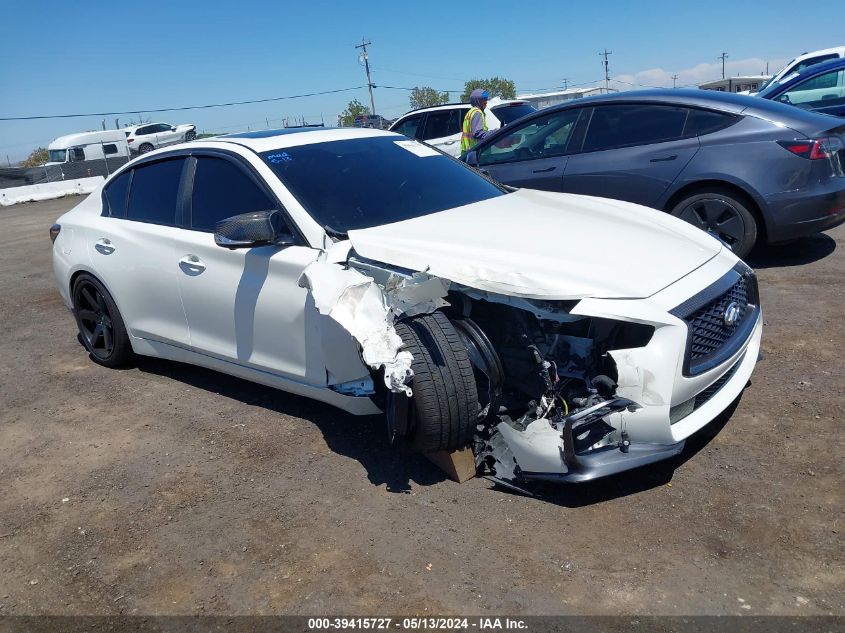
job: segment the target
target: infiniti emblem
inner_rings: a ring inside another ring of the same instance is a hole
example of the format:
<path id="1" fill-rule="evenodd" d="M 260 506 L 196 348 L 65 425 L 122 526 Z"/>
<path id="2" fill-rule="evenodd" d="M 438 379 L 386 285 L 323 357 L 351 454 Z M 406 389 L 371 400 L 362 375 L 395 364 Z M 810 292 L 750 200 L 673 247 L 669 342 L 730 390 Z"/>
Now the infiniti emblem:
<path id="1" fill-rule="evenodd" d="M 731 302 L 725 309 L 723 316 L 723 322 L 726 327 L 731 327 L 735 325 L 740 318 L 741 310 L 740 305 L 736 302 Z"/>

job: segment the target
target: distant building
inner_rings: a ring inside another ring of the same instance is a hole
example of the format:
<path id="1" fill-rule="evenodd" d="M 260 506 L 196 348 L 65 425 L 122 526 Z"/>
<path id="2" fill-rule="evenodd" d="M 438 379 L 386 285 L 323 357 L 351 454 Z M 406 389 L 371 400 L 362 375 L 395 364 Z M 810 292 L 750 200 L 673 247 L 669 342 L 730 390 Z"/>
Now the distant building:
<path id="1" fill-rule="evenodd" d="M 603 94 L 608 91 L 602 87 L 592 87 L 590 88 L 580 88 L 544 93 L 523 94 L 517 96 L 517 99 L 529 102 L 538 109 L 542 109 L 568 101 L 581 98 Z"/>
<path id="2" fill-rule="evenodd" d="M 772 76 L 770 75 L 758 75 L 754 76 L 737 76 L 699 84 L 700 89 L 730 92 L 736 93 L 746 91 L 755 92 L 759 90 L 764 82 Z"/>

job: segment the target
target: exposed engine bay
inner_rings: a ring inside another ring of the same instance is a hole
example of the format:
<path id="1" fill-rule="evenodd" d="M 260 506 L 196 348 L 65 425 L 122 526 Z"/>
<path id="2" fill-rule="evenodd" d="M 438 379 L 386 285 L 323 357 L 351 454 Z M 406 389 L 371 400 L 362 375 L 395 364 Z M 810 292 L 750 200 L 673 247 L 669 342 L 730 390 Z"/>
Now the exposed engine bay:
<path id="1" fill-rule="evenodd" d="M 529 479 L 555 478 L 562 473 L 576 473 L 580 454 L 606 449 L 628 452 L 628 437 L 623 424 L 619 429 L 607 422 L 609 415 L 639 408 L 637 402 L 616 396 L 618 371 L 609 351 L 646 345 L 654 332 L 653 326 L 569 314 L 578 301 L 540 301 L 484 292 L 419 273 L 395 269 L 351 254 L 345 273 L 361 274 L 356 291 L 334 292 L 327 313 L 348 323 L 351 315 L 376 313 L 375 306 L 366 307 L 361 297 L 379 296 L 384 298 L 385 322 L 364 328 L 378 332 L 378 337 L 362 333 L 362 317 L 347 327 L 362 344 L 362 356 L 374 375 L 372 394 L 386 412 L 389 437 L 393 443 L 426 431 L 428 423 L 411 404 L 414 380 L 410 364 L 413 356 L 395 331 L 404 331 L 403 320 L 422 314 L 442 313 L 457 333 L 471 365 L 478 405 L 463 441 L 472 445 L 479 471 L 499 483 L 512 488 Z M 557 464 L 550 472 L 536 456 L 538 442 Z M 323 273 L 306 271 L 304 286 L 311 288 Z M 377 340 L 376 353 L 366 347 L 367 340 Z M 385 355 L 386 341 L 392 341 L 396 348 Z M 317 310 L 326 310 L 317 295 Z"/>
<path id="2" fill-rule="evenodd" d="M 510 484 L 523 478 L 522 469 L 510 450 L 503 446 L 504 425 L 517 432 L 524 432 L 532 425 L 540 425 L 547 431 L 551 428 L 564 442 L 564 461 L 572 470 L 578 467 L 577 454 L 609 446 L 617 447 L 624 452 L 628 442 L 625 428 L 619 431 L 605 421 L 607 415 L 639 406 L 630 400 L 616 397 L 616 366 L 608 350 L 644 346 L 655 330 L 650 326 L 570 315 L 567 309 L 577 302 L 557 302 L 524 306 L 536 311 L 486 300 L 471 299 L 465 294 L 454 292 L 449 295 L 450 308 L 444 310 L 453 320 L 467 347 L 479 387 L 480 423 L 474 438 L 474 451 L 478 463 L 499 483 Z"/>

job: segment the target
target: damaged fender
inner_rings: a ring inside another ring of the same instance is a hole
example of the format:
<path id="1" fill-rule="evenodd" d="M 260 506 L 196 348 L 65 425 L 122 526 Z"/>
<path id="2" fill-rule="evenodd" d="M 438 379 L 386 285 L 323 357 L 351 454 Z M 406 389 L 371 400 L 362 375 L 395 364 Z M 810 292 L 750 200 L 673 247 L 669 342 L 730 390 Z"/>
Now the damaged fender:
<path id="1" fill-rule="evenodd" d="M 366 366 L 375 371 L 384 369 L 384 384 L 391 392 L 412 395 L 408 382 L 413 375 L 411 368 L 412 354 L 401 349 L 403 343 L 393 325 L 396 318 L 429 313 L 448 304 L 443 298 L 448 293 L 448 282 L 422 273 L 410 275 L 391 274 L 384 286 L 380 286 L 374 279 L 339 262 L 317 260 L 304 269 L 298 285 L 310 291 L 318 313 L 329 318 L 349 333 L 360 348 L 361 358 Z M 330 356 L 334 350 L 326 349 L 326 365 L 330 373 L 333 364 Z"/>

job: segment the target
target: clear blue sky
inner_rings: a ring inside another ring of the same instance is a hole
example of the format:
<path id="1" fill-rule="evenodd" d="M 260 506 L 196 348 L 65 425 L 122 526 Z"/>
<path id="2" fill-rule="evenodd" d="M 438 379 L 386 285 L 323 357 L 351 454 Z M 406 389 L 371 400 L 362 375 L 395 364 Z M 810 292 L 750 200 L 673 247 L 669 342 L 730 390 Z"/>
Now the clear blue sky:
<path id="1" fill-rule="evenodd" d="M 620 89 L 636 83 L 671 86 L 671 74 L 679 74 L 679 85 L 718 78 L 722 68 L 716 56 L 728 51 L 728 74 L 761 73 L 769 61 L 772 69 L 804 51 L 845 44 L 845 1 L 828 1 L 802 4 L 780 0 L 745 2 L 740 0 L 588 2 L 490 0 L 480 3 L 433 0 L 418 2 L 367 0 L 363 2 L 183 2 L 6 2 L 0 48 L 0 117 L 147 109 L 256 99 L 359 86 L 366 82 L 354 45 L 365 35 L 373 43 L 370 53 L 374 84 L 389 86 L 429 85 L 439 89 L 460 91 L 466 79 L 497 75 L 513 79 L 520 91 L 577 84 L 604 79 L 599 52 L 605 47 L 611 50 L 610 71 Z M 282 117 L 300 117 L 332 124 L 352 97 L 369 104 L 366 88 L 351 92 L 279 102 L 144 116 L 172 123 L 195 122 L 200 130 L 222 132 L 281 125 Z M 25 157 L 32 148 L 67 133 L 100 128 L 102 117 L 0 123 L 0 161 Z M 408 92 L 378 87 L 375 96 L 377 112 L 392 118 L 408 110 Z M 108 116 L 105 123 L 113 128 L 115 116 Z"/>

